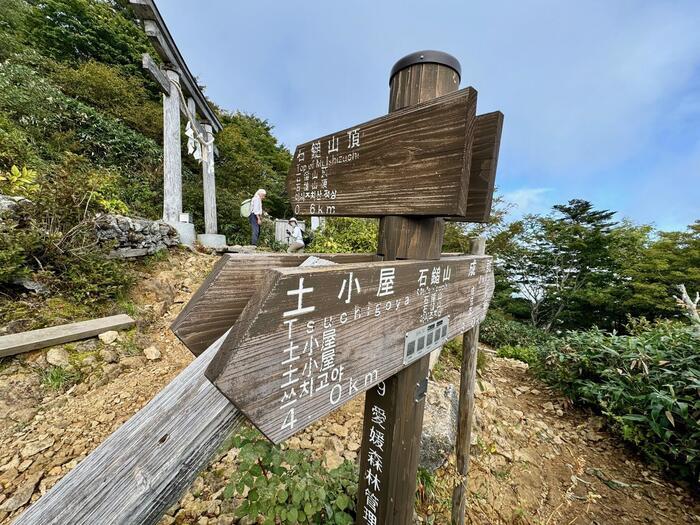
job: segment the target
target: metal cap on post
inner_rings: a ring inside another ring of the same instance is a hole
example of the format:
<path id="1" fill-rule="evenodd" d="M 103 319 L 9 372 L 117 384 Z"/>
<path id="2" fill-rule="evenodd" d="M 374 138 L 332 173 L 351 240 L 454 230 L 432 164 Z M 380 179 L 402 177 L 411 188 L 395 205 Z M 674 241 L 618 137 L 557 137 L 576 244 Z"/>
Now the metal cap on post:
<path id="1" fill-rule="evenodd" d="M 426 63 L 436 64 L 448 67 L 455 71 L 461 79 L 461 66 L 458 60 L 453 56 L 444 52 L 432 50 L 425 50 L 408 54 L 397 61 L 392 68 L 390 73 L 389 82 L 391 82 L 395 74 L 404 69 L 417 64 Z"/>
<path id="2" fill-rule="evenodd" d="M 409 54 L 397 61 L 391 69 L 390 80 L 389 113 L 457 91 L 459 87 L 461 75 L 461 67 L 459 61 L 450 54 L 438 51 L 426 50 Z"/>

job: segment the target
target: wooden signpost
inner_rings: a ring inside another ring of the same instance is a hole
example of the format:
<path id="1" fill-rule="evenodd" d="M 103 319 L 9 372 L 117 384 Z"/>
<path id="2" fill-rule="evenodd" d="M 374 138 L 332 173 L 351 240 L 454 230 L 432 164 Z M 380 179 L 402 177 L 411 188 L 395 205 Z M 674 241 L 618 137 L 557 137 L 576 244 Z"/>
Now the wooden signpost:
<path id="1" fill-rule="evenodd" d="M 287 186 L 295 215 L 363 216 L 376 217 L 391 215 L 447 216 L 462 216 L 466 213 L 469 178 L 471 144 L 474 130 L 477 93 L 472 87 L 457 92 L 323 137 L 297 147 L 289 174 Z"/>
<path id="2" fill-rule="evenodd" d="M 368 389 L 376 385 L 483 320 L 493 288 L 491 258 L 466 256 L 434 261 L 413 261 L 348 264 L 319 268 L 279 268 L 267 271 L 255 299 L 246 308 L 205 374 L 272 442 L 279 443 Z"/>
<path id="3" fill-rule="evenodd" d="M 108 515 L 110 522 L 155 524 L 241 418 L 241 411 L 271 440 L 278 444 L 362 392 L 366 392 L 356 523 L 363 525 L 404 525 L 412 522 L 418 461 L 430 353 L 450 338 L 466 332 L 463 377 L 472 382 L 479 322 L 485 317 L 494 286 L 491 258 L 479 250 L 473 255 L 441 256 L 446 218 L 487 222 L 490 211 L 503 117 L 499 112 L 476 116 L 476 90 L 469 88 L 459 91 L 460 71 L 458 60 L 443 53 L 425 50 L 400 59 L 391 71 L 389 115 L 312 141 L 297 148 L 287 184 L 297 215 L 380 216 L 378 253 L 323 255 L 337 264 L 324 267 L 296 267 L 308 256 L 272 254 L 225 256 L 173 324 L 172 330 L 198 357 L 190 367 L 18 519 L 16 523 L 92 523 Z M 469 418 L 473 388 L 463 383 L 460 393 L 460 418 Z M 455 493 L 453 523 L 464 524 L 464 487 Z M 458 454 L 461 474 L 468 468 L 468 451 L 463 445 Z M 469 426 L 465 425 L 459 441 L 469 443 Z"/>

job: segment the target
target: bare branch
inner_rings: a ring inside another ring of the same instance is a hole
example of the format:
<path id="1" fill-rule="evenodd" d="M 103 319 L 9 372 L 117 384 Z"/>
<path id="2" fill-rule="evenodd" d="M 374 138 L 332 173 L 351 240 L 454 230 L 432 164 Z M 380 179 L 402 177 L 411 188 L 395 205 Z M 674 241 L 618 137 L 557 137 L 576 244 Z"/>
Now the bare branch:
<path id="1" fill-rule="evenodd" d="M 700 293 L 696 293 L 696 297 L 693 301 L 687 292 L 684 284 L 677 285 L 677 287 L 680 292 L 680 297 L 675 295 L 673 297 L 675 298 L 678 305 L 686 310 L 686 314 L 693 323 L 700 325 L 700 315 L 698 312 L 698 304 L 700 301 Z"/>

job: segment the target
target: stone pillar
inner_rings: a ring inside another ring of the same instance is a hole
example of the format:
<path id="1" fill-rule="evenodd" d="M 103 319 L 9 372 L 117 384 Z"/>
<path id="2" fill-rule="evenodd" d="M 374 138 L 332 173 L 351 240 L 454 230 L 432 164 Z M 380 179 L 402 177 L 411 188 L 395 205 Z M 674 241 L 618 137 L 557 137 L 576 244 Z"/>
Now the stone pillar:
<path id="1" fill-rule="evenodd" d="M 163 121 L 164 125 L 163 148 L 164 195 L 163 208 L 163 220 L 170 224 L 178 223 L 182 209 L 182 176 L 181 153 L 180 118 L 180 92 L 175 86 L 171 86 L 170 95 L 163 95 Z M 169 80 L 179 86 L 179 74 L 173 70 L 166 70 L 165 72 Z"/>

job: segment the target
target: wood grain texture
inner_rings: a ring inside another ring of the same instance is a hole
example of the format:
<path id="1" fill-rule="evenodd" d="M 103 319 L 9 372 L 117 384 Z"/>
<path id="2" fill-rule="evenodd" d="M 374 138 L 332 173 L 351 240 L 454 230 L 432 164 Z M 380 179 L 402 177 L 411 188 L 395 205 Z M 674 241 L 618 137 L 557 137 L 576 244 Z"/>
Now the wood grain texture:
<path id="1" fill-rule="evenodd" d="M 110 330 L 119 330 L 133 327 L 135 322 L 132 318 L 124 314 L 40 329 L 10 335 L 0 336 L 0 358 L 21 353 L 88 338 Z"/>
<path id="2" fill-rule="evenodd" d="M 203 371 L 218 350 L 222 337 L 183 371 L 150 402 L 109 437 L 42 497 L 14 521 L 14 525 L 145 525 L 156 524 L 169 507 L 176 502 L 198 474 L 208 463 L 220 445 L 242 421 L 242 416 L 204 376 Z"/>
<path id="3" fill-rule="evenodd" d="M 202 171 L 203 183 L 204 205 L 204 212 L 205 234 L 217 234 L 218 230 L 217 215 L 216 193 L 215 170 L 214 138 L 212 125 L 204 124 L 204 128 L 206 141 L 211 143 L 206 146 L 207 150 L 207 158 L 202 158 Z"/>
<path id="4" fill-rule="evenodd" d="M 168 95 L 170 94 L 171 84 L 165 73 L 160 68 L 158 65 L 148 53 L 144 53 L 142 56 L 142 68 L 150 77 L 153 80 L 158 84 L 163 94 Z"/>
<path id="5" fill-rule="evenodd" d="M 447 220 L 483 223 L 488 222 L 490 218 L 501 138 L 504 117 L 500 111 L 477 116 L 472 151 L 469 180 L 469 189 L 467 201 L 467 210 L 464 216 L 459 218 L 452 217 Z"/>
<path id="6" fill-rule="evenodd" d="M 468 186 L 477 94 L 473 87 L 465 89 L 320 138 L 297 147 L 287 180 L 287 185 L 295 215 L 323 215 L 375 217 L 388 215 L 461 216 L 466 212 Z"/>
<path id="7" fill-rule="evenodd" d="M 163 202 L 163 219 L 169 223 L 179 222 L 182 209 L 182 194 L 180 116 L 180 90 L 172 88 L 169 95 L 163 95 L 163 182 L 164 193 Z M 179 76 L 174 70 L 166 70 L 166 75 L 171 82 L 179 83 Z"/>
<path id="8" fill-rule="evenodd" d="M 478 352 L 479 332 L 479 326 L 475 325 L 463 335 L 463 353 L 461 367 L 456 445 L 456 463 L 459 479 L 453 490 L 451 520 L 451 525 L 464 525 L 465 521 L 467 476 L 469 468 L 470 448 L 474 408 L 474 398 Z M 473 238 L 471 242 L 471 255 L 485 255 L 485 238 Z"/>
<path id="9" fill-rule="evenodd" d="M 392 525 L 401 525 L 412 522 L 415 496 L 415 487 L 425 400 L 416 396 L 416 386 L 427 379 L 430 358 L 428 354 L 368 391 L 366 395 L 362 445 L 360 451 L 360 476 L 358 492 L 357 523 Z M 380 222 L 378 252 L 386 261 L 400 258 L 439 259 L 445 230 L 443 218 L 385 217 Z M 405 106 L 432 99 L 458 89 L 459 78 L 451 68 L 436 64 L 416 64 L 400 70 L 390 81 L 390 112 Z M 465 200 L 459 200 L 460 207 Z"/>
<path id="10" fill-rule="evenodd" d="M 258 289 L 266 269 L 277 267 L 296 267 L 313 254 L 259 254 L 224 254 L 209 275 L 171 325 L 171 329 L 193 354 L 199 355 L 234 324 L 250 299 Z M 319 256 L 337 263 L 356 262 L 368 262 L 375 259 L 374 254 L 315 254 Z"/>
<path id="11" fill-rule="evenodd" d="M 406 333 L 449 315 L 448 338 L 462 333 L 483 319 L 493 291 L 494 283 L 490 257 L 463 256 L 437 261 L 406 261 L 347 264 L 322 268 L 276 268 L 267 270 L 258 291 L 251 299 L 205 374 L 272 442 L 278 443 L 312 423 L 357 395 L 404 368 L 404 345 Z M 393 275 L 391 291 L 380 285 L 387 275 Z M 329 368 L 323 353 L 332 346 L 333 359 Z M 288 409 L 282 409 L 292 398 L 295 412 L 291 416 Z M 325 376 L 326 389 L 316 387 L 324 384 L 323 372 L 333 371 Z M 287 425 L 293 418 L 298 424 Z M 299 295 L 304 307 L 299 308 Z"/>

